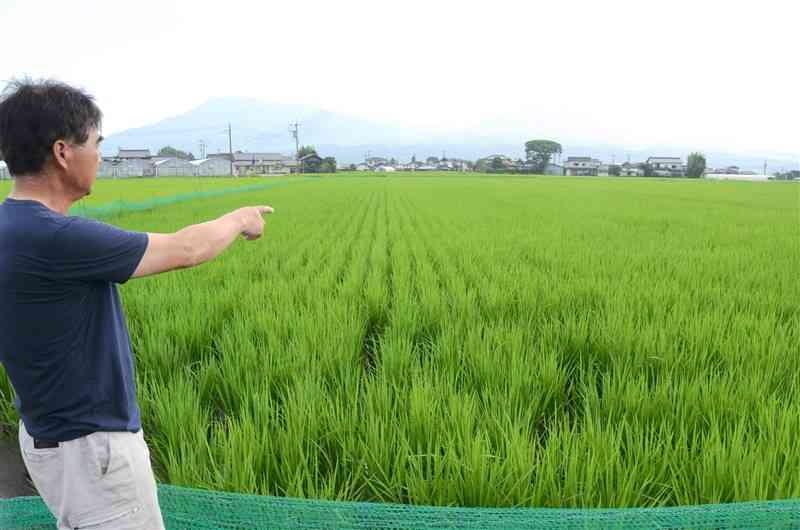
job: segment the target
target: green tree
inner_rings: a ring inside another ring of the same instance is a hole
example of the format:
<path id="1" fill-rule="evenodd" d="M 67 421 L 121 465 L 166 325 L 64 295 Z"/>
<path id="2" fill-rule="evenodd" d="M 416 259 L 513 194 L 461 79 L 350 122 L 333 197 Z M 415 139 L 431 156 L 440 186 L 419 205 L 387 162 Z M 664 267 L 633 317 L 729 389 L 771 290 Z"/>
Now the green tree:
<path id="1" fill-rule="evenodd" d="M 170 157 L 186 160 L 194 160 L 195 158 L 193 154 L 179 150 L 170 146 L 167 146 L 162 148 L 158 151 L 157 156 Z"/>
<path id="2" fill-rule="evenodd" d="M 560 154 L 562 151 L 562 147 L 559 143 L 549 140 L 529 140 L 525 145 L 526 157 L 528 161 L 533 163 L 534 169 L 537 173 L 544 173 L 547 166 L 551 159 L 553 154 Z"/>
<path id="3" fill-rule="evenodd" d="M 416 158 L 415 153 L 413 156 L 412 154 L 411 162 L 412 164 L 416 164 Z"/>
<path id="4" fill-rule="evenodd" d="M 431 156 L 426 159 L 426 163 L 429 165 L 435 165 L 439 163 L 439 159 L 438 158 L 434 156 Z"/>
<path id="5" fill-rule="evenodd" d="M 491 162 L 490 167 L 492 170 L 497 171 L 501 171 L 504 169 L 504 165 L 503 160 L 499 157 L 494 157 Z"/>
<path id="6" fill-rule="evenodd" d="M 332 157 L 324 157 L 319 167 L 319 171 L 323 173 L 335 173 L 337 168 L 336 158 Z"/>
<path id="7" fill-rule="evenodd" d="M 298 160 L 304 156 L 308 155 L 309 154 L 317 154 L 315 147 L 311 145 L 307 145 L 309 146 L 301 146 L 297 154 L 297 156 Z"/>
<path id="8" fill-rule="evenodd" d="M 654 177 L 655 175 L 655 171 L 654 167 L 650 164 L 646 162 L 638 164 L 639 168 L 643 171 L 643 176 L 646 177 Z"/>
<path id="9" fill-rule="evenodd" d="M 694 152 L 689 155 L 687 163 L 687 177 L 694 178 L 698 178 L 702 176 L 706 168 L 706 160 L 704 155 L 698 152 Z"/>
<path id="10" fill-rule="evenodd" d="M 608 169 L 609 175 L 610 176 L 620 176 L 621 172 L 621 168 L 619 165 L 615 164 L 611 164 Z"/>

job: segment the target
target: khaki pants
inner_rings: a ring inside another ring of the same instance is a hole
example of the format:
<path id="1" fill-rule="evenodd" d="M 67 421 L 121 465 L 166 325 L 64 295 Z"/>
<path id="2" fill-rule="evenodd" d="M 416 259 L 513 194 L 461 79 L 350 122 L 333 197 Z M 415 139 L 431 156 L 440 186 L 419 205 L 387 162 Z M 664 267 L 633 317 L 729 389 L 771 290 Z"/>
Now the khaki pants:
<path id="1" fill-rule="evenodd" d="M 156 484 L 151 466 L 149 451 L 141 432 L 96 432 L 77 439 L 61 443 L 55 448 L 37 449 L 22 422 L 20 422 L 19 441 L 23 459 L 35 486 L 48 508 L 56 518 L 59 530 L 91 529 L 96 530 L 163 530 L 164 526 L 158 504 Z"/>

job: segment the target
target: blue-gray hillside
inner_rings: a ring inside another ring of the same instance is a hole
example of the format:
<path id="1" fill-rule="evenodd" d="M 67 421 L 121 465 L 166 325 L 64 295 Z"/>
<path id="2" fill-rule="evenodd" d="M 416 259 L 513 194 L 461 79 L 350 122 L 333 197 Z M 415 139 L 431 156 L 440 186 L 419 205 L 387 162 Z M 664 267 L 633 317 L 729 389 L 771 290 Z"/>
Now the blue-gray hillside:
<path id="1" fill-rule="evenodd" d="M 321 156 L 334 156 L 340 163 L 358 163 L 368 154 L 406 162 L 414 155 L 419 161 L 431 156 L 474 160 L 495 154 L 503 154 L 516 158 L 524 157 L 524 143 L 527 139 L 540 137 L 534 125 L 529 132 L 505 132 L 501 138 L 475 131 L 460 131 L 432 134 L 425 131 L 367 120 L 303 105 L 275 104 L 252 98 L 227 97 L 212 99 L 189 111 L 145 127 L 127 130 L 110 136 L 103 144 L 104 154 L 113 155 L 120 148 L 149 148 L 153 153 L 167 145 L 199 155 L 199 142 L 205 142 L 207 153 L 228 152 L 227 124 L 232 123 L 233 150 L 291 153 L 295 150 L 294 140 L 288 130 L 290 122 L 300 122 L 300 140 L 302 145 L 314 145 Z M 585 145 L 554 137 L 563 144 L 565 156 L 590 156 L 606 162 L 642 162 L 650 156 L 680 156 L 684 161 L 693 148 L 677 149 L 673 147 L 653 146 L 635 150 L 619 146 L 599 145 Z M 738 165 L 743 169 L 760 171 L 767 157 L 769 171 L 795 169 L 798 163 L 789 156 L 762 156 L 757 154 L 705 152 L 710 167 Z M 496 124 L 486 123 L 486 131 L 506 130 Z"/>
<path id="2" fill-rule="evenodd" d="M 104 143 L 103 152 L 110 155 L 116 153 L 119 148 L 149 148 L 152 152 L 167 145 L 198 154 L 200 141 L 205 142 L 209 153 L 228 151 L 227 125 L 231 123 L 233 150 L 294 152 L 295 142 L 288 129 L 290 122 L 300 122 L 300 142 L 305 145 L 338 145 L 349 146 L 369 143 L 380 144 L 404 143 L 412 138 L 411 134 L 401 128 L 379 124 L 358 118 L 301 105 L 271 104 L 255 99 L 229 97 L 225 98 L 215 98 L 187 112 L 144 127 L 123 131 L 109 136 Z"/>

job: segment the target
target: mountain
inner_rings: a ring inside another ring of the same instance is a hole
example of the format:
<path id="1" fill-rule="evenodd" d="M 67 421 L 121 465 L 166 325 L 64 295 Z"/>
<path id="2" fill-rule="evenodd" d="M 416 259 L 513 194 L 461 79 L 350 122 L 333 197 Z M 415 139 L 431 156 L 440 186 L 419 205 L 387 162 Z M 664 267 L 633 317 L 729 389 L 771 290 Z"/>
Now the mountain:
<path id="1" fill-rule="evenodd" d="M 115 154 L 119 148 L 148 148 L 153 152 L 167 145 L 199 155 L 199 145 L 201 141 L 205 142 L 208 153 L 228 151 L 228 123 L 232 124 L 232 150 L 279 152 L 289 153 L 295 151 L 295 142 L 289 130 L 289 124 L 296 121 L 301 123 L 299 133 L 301 144 L 318 146 L 323 144 L 354 145 L 368 142 L 381 143 L 403 143 L 412 139 L 410 133 L 403 129 L 302 105 L 272 104 L 255 99 L 241 98 L 215 98 L 187 112 L 144 127 L 126 130 L 109 136 L 103 143 L 103 152 L 109 155 Z"/>
<path id="2" fill-rule="evenodd" d="M 199 155 L 199 141 L 205 142 L 207 153 L 228 152 L 227 125 L 231 124 L 233 150 L 290 153 L 295 151 L 294 140 L 289 130 L 289 123 L 300 122 L 300 145 L 314 145 L 321 156 L 333 156 L 341 163 L 356 163 L 363 160 L 367 154 L 406 161 L 415 155 L 419 159 L 444 156 L 474 160 L 494 154 L 505 154 L 514 158 L 524 158 L 524 142 L 536 134 L 519 133 L 519 139 L 513 134 L 482 134 L 470 131 L 454 131 L 450 133 L 434 133 L 372 121 L 303 105 L 275 104 L 249 98 L 227 97 L 211 99 L 188 112 L 162 120 L 154 124 L 110 135 L 103 143 L 103 153 L 113 156 L 119 148 L 149 148 L 153 153 L 167 145 Z M 608 145 L 593 145 L 563 140 L 564 156 L 590 156 L 606 162 L 643 161 L 650 156 L 679 156 L 685 160 L 692 148 L 676 148 L 655 145 L 637 148 Z M 740 153 L 705 152 L 709 167 L 739 166 L 743 169 L 761 171 L 766 157 Z M 797 159 L 789 155 L 767 156 L 768 171 L 797 168 Z M 500 122 L 482 125 L 481 130 L 492 131 L 505 130 Z"/>

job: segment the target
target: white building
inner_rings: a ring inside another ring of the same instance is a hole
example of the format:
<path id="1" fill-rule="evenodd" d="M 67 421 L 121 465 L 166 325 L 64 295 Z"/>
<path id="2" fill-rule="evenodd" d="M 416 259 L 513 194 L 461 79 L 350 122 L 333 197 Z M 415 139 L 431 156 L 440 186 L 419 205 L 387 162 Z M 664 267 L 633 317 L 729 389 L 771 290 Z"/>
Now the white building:
<path id="1" fill-rule="evenodd" d="M 597 176 L 601 163 L 600 161 L 589 157 L 568 157 L 564 164 L 564 171 L 566 176 Z"/>
<path id="2" fill-rule="evenodd" d="M 230 176 L 231 172 L 231 166 L 230 161 L 222 158 L 206 158 L 208 159 L 196 160 L 190 162 L 194 170 L 193 175 L 199 177 L 222 176 Z"/>
<path id="3" fill-rule="evenodd" d="M 8 170 L 7 164 L 4 161 L 0 161 L 0 180 L 4 179 L 8 179 L 10 178 L 10 174 Z"/>
<path id="4" fill-rule="evenodd" d="M 168 158 L 170 159 L 160 160 L 154 163 L 154 175 L 157 177 L 192 176 L 193 176 L 195 168 L 189 161 L 176 158 Z"/>
<path id="5" fill-rule="evenodd" d="M 620 176 L 634 177 L 639 176 L 644 176 L 644 171 L 639 163 L 634 163 L 626 162 L 620 165 Z"/>
<path id="6" fill-rule="evenodd" d="M 103 178 L 129 178 L 150 176 L 154 176 L 154 168 L 152 162 L 148 159 L 132 159 L 104 158 L 102 161 L 97 173 L 98 177 Z"/>
<path id="7" fill-rule="evenodd" d="M 657 176 L 676 177 L 681 176 L 685 176 L 685 167 L 681 159 L 677 157 L 651 157 L 647 159 L 647 164 L 653 168 L 653 173 Z"/>
<path id="8" fill-rule="evenodd" d="M 299 164 L 294 158 L 278 153 L 234 153 L 233 157 L 234 173 L 239 176 L 254 175 L 278 175 L 289 174 L 292 170 L 297 168 Z"/>
<path id="9" fill-rule="evenodd" d="M 752 174 L 730 173 L 706 173 L 703 178 L 710 180 L 721 180 L 744 181 L 749 181 L 764 182 L 768 181 L 771 175 L 761 174 Z"/>

